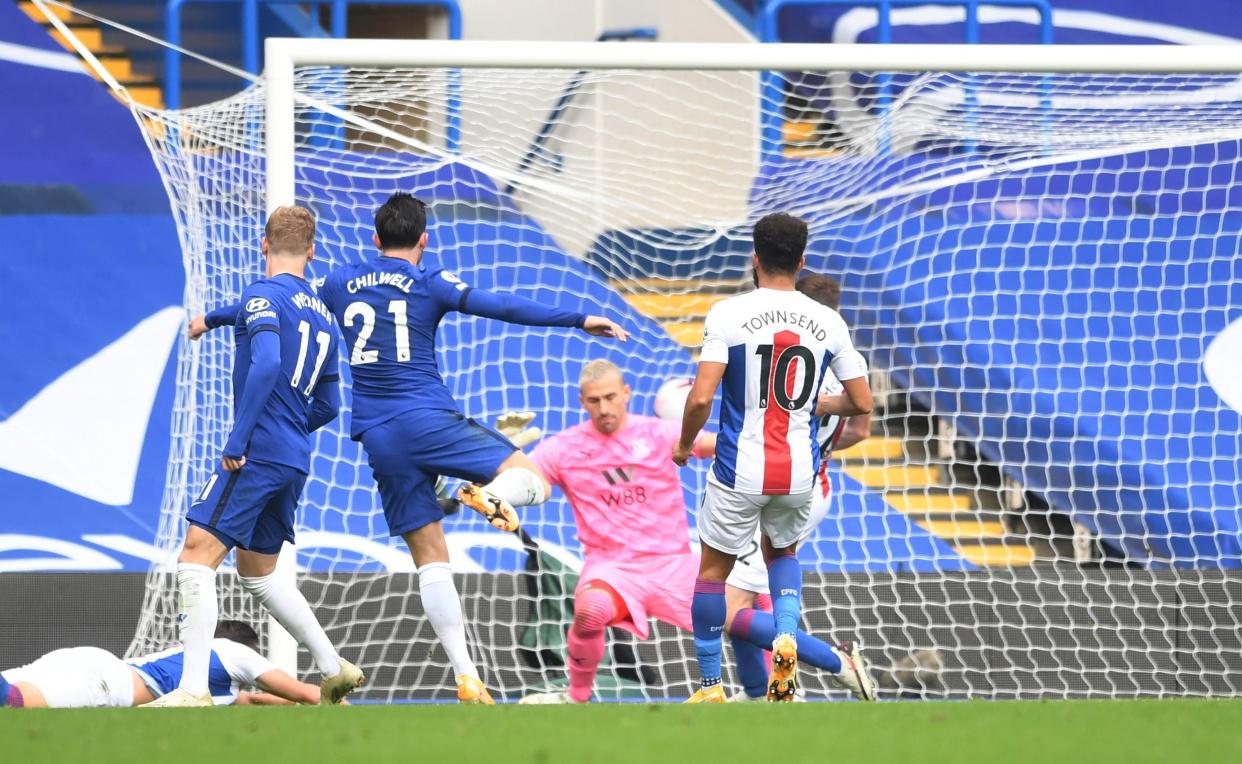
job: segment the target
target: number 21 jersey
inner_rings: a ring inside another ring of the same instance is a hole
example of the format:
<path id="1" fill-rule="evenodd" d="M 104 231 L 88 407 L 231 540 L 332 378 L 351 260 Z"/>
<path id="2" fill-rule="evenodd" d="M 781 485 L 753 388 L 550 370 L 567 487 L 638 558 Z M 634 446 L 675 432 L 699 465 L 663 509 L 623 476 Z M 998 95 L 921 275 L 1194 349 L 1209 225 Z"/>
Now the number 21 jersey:
<path id="1" fill-rule="evenodd" d="M 819 420 L 813 413 L 828 369 L 842 382 L 866 375 L 866 362 L 853 346 L 846 324 L 837 312 L 798 292 L 761 288 L 717 303 L 708 313 L 700 362 L 726 363 L 723 379 L 717 448 L 709 479 L 719 485 L 746 494 L 797 494 L 812 490 L 820 457 Z"/>

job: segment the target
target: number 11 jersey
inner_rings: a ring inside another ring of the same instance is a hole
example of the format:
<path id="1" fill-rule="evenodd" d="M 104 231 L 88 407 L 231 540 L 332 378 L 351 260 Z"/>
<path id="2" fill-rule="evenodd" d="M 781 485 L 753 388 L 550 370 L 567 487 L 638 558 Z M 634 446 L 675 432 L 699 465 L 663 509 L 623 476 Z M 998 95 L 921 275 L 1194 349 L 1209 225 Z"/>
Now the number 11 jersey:
<path id="1" fill-rule="evenodd" d="M 709 479 L 720 486 L 745 494 L 796 494 L 811 491 L 820 459 L 819 418 L 813 414 L 828 368 L 841 382 L 866 375 L 866 362 L 853 346 L 846 324 L 837 312 L 798 292 L 761 288 L 718 302 L 707 314 L 700 362 L 726 363 L 723 379 L 717 448 Z"/>

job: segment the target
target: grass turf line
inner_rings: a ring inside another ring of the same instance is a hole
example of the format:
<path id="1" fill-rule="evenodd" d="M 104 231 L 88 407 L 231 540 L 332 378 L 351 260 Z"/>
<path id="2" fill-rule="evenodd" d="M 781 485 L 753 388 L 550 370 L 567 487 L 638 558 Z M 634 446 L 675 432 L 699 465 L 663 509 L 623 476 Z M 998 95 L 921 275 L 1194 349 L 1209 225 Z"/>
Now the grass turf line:
<path id="1" fill-rule="evenodd" d="M 1030 762 L 1211 762 L 1242 761 L 1242 700 L 1159 700 L 976 702 L 690 706 L 662 704 L 638 705 L 472 707 L 432 705 L 279 708 L 18 710 L 0 709 L 0 759 L 9 762 L 69 762 L 76 764 L 147 761 L 213 764 L 230 761 L 359 762 L 409 761 L 500 762 L 507 764 L 573 762 L 593 763 L 674 761 L 689 764 L 736 761 L 936 762 L 1006 764 Z"/>

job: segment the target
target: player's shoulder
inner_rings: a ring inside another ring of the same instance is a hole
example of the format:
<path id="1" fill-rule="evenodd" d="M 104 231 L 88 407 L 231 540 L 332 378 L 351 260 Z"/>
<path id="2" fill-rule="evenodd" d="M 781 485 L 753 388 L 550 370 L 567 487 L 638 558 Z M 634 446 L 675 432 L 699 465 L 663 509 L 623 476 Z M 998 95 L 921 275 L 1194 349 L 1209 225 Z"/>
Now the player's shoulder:
<path id="1" fill-rule="evenodd" d="M 742 310 L 749 306 L 753 302 L 756 291 L 749 291 L 739 294 L 730 296 L 715 303 L 709 310 L 709 316 L 711 313 L 722 314 L 727 314 Z"/>
<path id="2" fill-rule="evenodd" d="M 262 278 L 254 281 L 249 284 L 243 289 L 242 294 L 243 300 L 252 297 L 270 297 L 276 294 L 280 291 L 279 283 L 270 278 Z"/>
<path id="3" fill-rule="evenodd" d="M 558 446 L 566 446 L 590 436 L 593 430 L 589 419 L 564 429 L 550 437 L 544 439 L 541 443 L 553 443 Z"/>
<path id="4" fill-rule="evenodd" d="M 357 263 L 346 263 L 335 266 L 326 272 L 323 276 L 315 280 L 316 287 L 321 295 L 341 288 L 344 283 L 351 279 L 363 264 Z"/>
<path id="5" fill-rule="evenodd" d="M 437 289 L 448 292 L 464 292 L 470 288 L 455 271 L 439 267 L 430 267 L 426 269 L 424 277 L 428 284 Z"/>
<path id="6" fill-rule="evenodd" d="M 555 434 L 544 438 L 536 447 L 545 458 L 559 457 L 580 451 L 585 444 L 592 442 L 595 438 L 595 431 L 589 419 L 566 428 Z"/>
<path id="7" fill-rule="evenodd" d="M 632 413 L 627 416 L 627 430 L 632 428 L 636 431 L 662 430 L 668 425 L 669 421 L 654 416 Z"/>
<path id="8" fill-rule="evenodd" d="M 830 332 L 839 333 L 843 332 L 848 333 L 848 327 L 842 315 L 835 309 L 804 295 L 801 295 L 806 312 L 811 316 L 815 318 L 816 322 L 822 324 Z"/>
<path id="9" fill-rule="evenodd" d="M 247 286 L 243 291 L 241 297 L 241 309 L 239 313 L 239 321 L 245 325 L 262 318 L 276 318 L 280 301 L 288 295 L 280 284 L 270 279 L 260 279 Z"/>
<path id="10" fill-rule="evenodd" d="M 213 638 L 210 649 L 217 655 L 228 674 L 235 675 L 239 672 L 247 673 L 245 669 L 265 666 L 268 662 L 260 653 L 245 645 L 230 639 L 222 638 Z"/>
<path id="11" fill-rule="evenodd" d="M 217 654 L 222 659 L 233 659 L 237 657 L 247 658 L 252 653 L 258 655 L 252 649 L 240 643 L 230 639 L 215 637 L 211 643 L 211 650 Z"/>
<path id="12" fill-rule="evenodd" d="M 634 435 L 641 438 L 648 437 L 663 440 L 675 439 L 680 436 L 681 426 L 680 421 L 662 419 L 658 417 L 642 414 L 630 414 L 626 429 L 632 431 Z"/>

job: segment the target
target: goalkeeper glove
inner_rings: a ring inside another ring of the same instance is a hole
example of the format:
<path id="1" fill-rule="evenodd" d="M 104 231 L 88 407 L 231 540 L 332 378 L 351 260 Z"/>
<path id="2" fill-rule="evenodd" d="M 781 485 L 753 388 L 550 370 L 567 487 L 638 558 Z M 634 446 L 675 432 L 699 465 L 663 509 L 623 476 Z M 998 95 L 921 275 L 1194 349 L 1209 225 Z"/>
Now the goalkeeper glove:
<path id="1" fill-rule="evenodd" d="M 495 420 L 495 426 L 498 432 L 510 439 L 519 448 L 523 448 L 539 440 L 542 436 L 542 430 L 536 427 L 528 427 L 537 414 L 529 411 L 517 412 L 511 411 L 503 414 Z"/>

